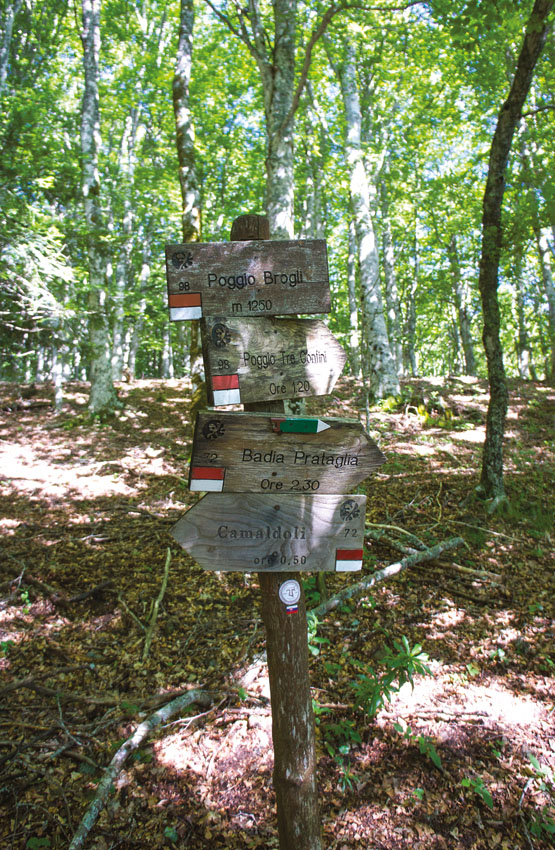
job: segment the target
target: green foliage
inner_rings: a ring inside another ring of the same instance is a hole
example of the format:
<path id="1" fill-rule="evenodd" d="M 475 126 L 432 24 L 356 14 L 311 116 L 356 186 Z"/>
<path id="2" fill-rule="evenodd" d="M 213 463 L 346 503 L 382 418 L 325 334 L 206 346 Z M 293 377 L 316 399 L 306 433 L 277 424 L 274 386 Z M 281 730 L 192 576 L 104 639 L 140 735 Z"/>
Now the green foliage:
<path id="1" fill-rule="evenodd" d="M 354 721 L 344 719 L 337 722 L 330 722 L 325 719 L 330 716 L 330 710 L 319 705 L 317 701 L 313 700 L 313 707 L 316 725 L 320 727 L 322 734 L 324 746 L 328 753 L 333 758 L 340 770 L 340 786 L 342 790 L 352 789 L 354 777 L 349 764 L 349 756 L 352 749 L 361 743 L 361 738 Z"/>
<path id="2" fill-rule="evenodd" d="M 320 637 L 317 633 L 319 625 L 319 620 L 312 612 L 308 612 L 307 616 L 308 636 L 308 645 L 309 651 L 314 657 L 319 655 L 321 646 L 330 643 L 329 639 Z"/>
<path id="3" fill-rule="evenodd" d="M 528 824 L 531 833 L 536 837 L 542 839 L 552 840 L 555 835 L 555 779 L 552 771 L 548 766 L 540 764 L 539 759 L 529 752 L 528 757 L 533 773 L 533 778 L 538 790 L 544 794 L 547 798 L 547 802 L 538 810 L 532 813 Z"/>
<path id="4" fill-rule="evenodd" d="M 430 737 L 423 735 L 419 735 L 413 732 L 410 726 L 406 726 L 396 721 L 393 725 L 394 728 L 404 739 L 418 743 L 420 753 L 429 758 L 437 769 L 442 771 L 442 761 Z"/>
<path id="5" fill-rule="evenodd" d="M 0 657 L 7 657 L 14 646 L 15 646 L 15 642 L 12 640 L 2 640 L 0 643 Z"/>
<path id="6" fill-rule="evenodd" d="M 485 375 L 485 357 L 478 343 L 481 331 L 480 301 L 476 286 L 486 156 L 493 119 L 505 96 L 526 14 L 524 3 L 433 0 L 424 11 L 415 8 L 385 21 L 383 11 L 360 9 L 336 17 L 325 42 L 315 44 L 308 82 L 295 115 L 295 232 L 300 238 L 325 237 L 328 242 L 334 308 L 329 325 L 348 348 L 351 322 L 346 276 L 349 222 L 352 216 L 345 152 L 345 114 L 329 58 L 340 62 L 347 39 L 354 47 L 363 117 L 362 140 L 376 204 L 374 229 L 379 243 L 389 221 L 405 351 L 415 346 L 419 374 L 457 373 L 464 370 L 452 269 L 446 251 L 454 233 L 479 374 Z M 54 0 L 21 3 L 12 36 L 0 126 L 0 300 L 4 327 L 0 331 L 0 375 L 11 380 L 31 379 L 46 355 L 48 375 L 51 342 L 59 344 L 67 374 L 82 379 L 89 363 L 87 248 L 89 238 L 82 210 L 79 132 L 83 78 L 82 50 L 71 6 Z M 180 238 L 180 198 L 171 94 L 179 8 L 155 0 L 132 16 L 122 0 L 108 0 L 102 5 L 100 71 L 100 131 L 99 166 L 103 222 L 97 234 L 106 262 L 106 312 L 113 335 L 120 310 L 127 343 L 136 335 L 138 376 L 162 376 L 167 324 L 163 246 Z M 230 222 L 241 212 L 264 209 L 266 144 L 269 131 L 260 72 L 249 50 L 206 5 L 196 4 L 190 104 L 201 198 L 203 241 L 228 239 Z M 502 338 L 509 373 L 517 373 L 515 287 L 519 281 L 533 355 L 540 374 L 548 337 L 547 315 L 535 247 L 534 226 L 552 224 L 555 207 L 553 129 L 549 105 L 555 81 L 549 54 L 538 63 L 534 95 L 535 114 L 523 124 L 509 169 L 499 295 L 502 318 Z M 174 324 L 169 332 L 175 369 L 186 374 L 189 329 Z M 426 404 L 418 413 L 424 426 L 461 427 L 448 409 L 432 411 Z M 317 14 L 310 4 L 298 4 L 299 58 Z M 272 3 L 261 4 L 261 19 L 272 41 Z M 390 397 L 381 403 L 385 413 L 402 409 L 406 400 Z M 222 4 L 240 31 L 238 5 Z M 117 263 L 126 267 L 125 286 L 117 289 Z M 408 327 L 412 309 L 416 327 Z"/>
<path id="7" fill-rule="evenodd" d="M 493 808 L 493 799 L 491 794 L 485 785 L 483 779 L 480 777 L 464 777 L 461 781 L 462 786 L 470 790 L 475 794 L 491 809 Z"/>
<path id="8" fill-rule="evenodd" d="M 409 683 L 414 686 L 414 675 L 419 674 L 433 675 L 426 663 L 429 659 L 427 654 L 422 651 L 421 645 L 417 644 L 411 648 L 406 637 L 402 635 L 401 642 L 393 641 L 393 650 L 389 648 L 385 649 L 380 660 L 385 669 L 383 672 L 377 672 L 370 666 L 356 661 L 357 667 L 364 669 L 353 684 L 355 699 L 355 705 L 361 708 L 367 716 L 373 717 L 385 703 L 390 701 L 393 693 L 398 691 L 404 684 Z"/>
<path id="9" fill-rule="evenodd" d="M 174 826 L 167 826 L 164 830 L 164 837 L 168 839 L 172 843 L 177 843 L 179 838 L 177 830 Z"/>
<path id="10" fill-rule="evenodd" d="M 24 588 L 20 593 L 20 599 L 23 605 L 23 609 L 24 613 L 29 613 L 31 606 L 31 602 L 28 588 Z"/>
<path id="11" fill-rule="evenodd" d="M 51 843 L 49 837 L 37 837 L 33 836 L 27 840 L 26 845 L 27 850 L 44 850 L 51 847 Z"/>

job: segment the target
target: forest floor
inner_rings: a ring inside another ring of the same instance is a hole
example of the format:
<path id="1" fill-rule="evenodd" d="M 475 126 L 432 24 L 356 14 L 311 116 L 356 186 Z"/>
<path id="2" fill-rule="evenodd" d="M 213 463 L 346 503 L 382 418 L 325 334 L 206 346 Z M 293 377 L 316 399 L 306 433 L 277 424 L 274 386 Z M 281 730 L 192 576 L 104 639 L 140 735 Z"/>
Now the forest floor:
<path id="1" fill-rule="evenodd" d="M 121 743 L 160 706 L 193 686 L 215 694 L 211 706 L 195 705 L 157 730 L 126 762 L 85 846 L 95 850 L 153 848 L 274 848 L 278 846 L 272 784 L 271 718 L 257 575 L 203 572 L 174 542 L 168 531 L 197 497 L 188 493 L 186 474 L 191 435 L 190 389 L 185 381 L 140 381 L 118 388 L 125 406 L 110 425 L 86 425 L 87 386 L 69 383 L 62 412 L 53 411 L 51 388 L 0 384 L 0 464 L 2 551 L 0 570 L 0 847 L 11 850 L 67 848 L 106 768 Z M 387 456 L 387 463 L 357 491 L 368 493 L 367 531 L 387 534 L 379 544 L 369 537 L 364 575 L 398 560 L 414 534 L 427 546 L 460 534 L 465 544 L 373 588 L 373 593 L 328 614 L 311 637 L 311 677 L 317 724 L 318 777 L 325 850 L 548 848 L 555 840 L 555 700 L 553 507 L 555 487 L 555 391 L 539 384 L 512 381 L 506 445 L 506 487 L 511 509 L 503 516 L 490 516 L 476 496 L 487 402 L 485 382 L 454 378 L 407 381 L 403 404 L 372 408 L 369 430 Z M 372 719 L 354 706 L 356 694 L 384 670 L 382 654 L 404 638 L 411 648 L 421 643 L 431 672 L 391 693 Z M 344 378 L 329 398 L 311 400 L 312 413 L 364 418 L 363 392 L 355 380 Z M 152 602 L 159 594 L 168 548 L 172 551 L 168 580 L 148 658 L 142 656 Z M 326 575 L 329 594 L 358 579 L 349 574 Z M 308 608 L 320 601 L 313 577 L 306 575 Z"/>

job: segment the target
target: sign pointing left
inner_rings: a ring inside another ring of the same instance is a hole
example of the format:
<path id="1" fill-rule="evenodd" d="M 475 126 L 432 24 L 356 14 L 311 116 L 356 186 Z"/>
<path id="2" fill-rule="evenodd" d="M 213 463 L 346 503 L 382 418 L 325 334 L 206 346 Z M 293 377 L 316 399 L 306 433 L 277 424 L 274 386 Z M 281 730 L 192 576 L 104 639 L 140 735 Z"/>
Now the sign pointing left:
<path id="1" fill-rule="evenodd" d="M 271 494 L 215 496 L 211 494 L 204 497 L 185 514 L 171 530 L 172 536 L 204 569 L 218 571 L 354 571 L 362 568 L 366 496 L 360 495 L 290 495 L 277 497 Z"/>

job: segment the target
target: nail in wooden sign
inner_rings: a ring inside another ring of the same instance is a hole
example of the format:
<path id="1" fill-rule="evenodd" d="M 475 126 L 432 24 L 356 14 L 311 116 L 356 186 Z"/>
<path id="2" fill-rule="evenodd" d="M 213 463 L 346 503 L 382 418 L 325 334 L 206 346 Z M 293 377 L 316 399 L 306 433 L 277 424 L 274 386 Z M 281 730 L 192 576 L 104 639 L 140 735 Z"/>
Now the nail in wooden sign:
<path id="1" fill-rule="evenodd" d="M 172 537 L 205 569 L 215 571 L 354 571 L 362 568 L 366 496 L 358 495 L 290 495 L 277 497 L 271 494 L 214 496 L 209 494 L 200 500 L 171 530 Z"/>
<path id="2" fill-rule="evenodd" d="M 326 240 L 264 241 L 171 244 L 166 246 L 166 262 L 170 316 L 171 320 L 186 320 L 218 315 L 242 317 L 264 315 L 325 313 L 330 311 L 330 298 Z"/>
<path id="3" fill-rule="evenodd" d="M 250 492 L 315 493 L 333 494 L 350 492 L 386 460 L 384 455 L 364 431 L 360 422 L 354 420 L 247 413 L 220 413 L 216 411 L 202 411 L 197 415 L 188 485 L 192 491 L 246 493 Z"/>
<path id="4" fill-rule="evenodd" d="M 345 351 L 322 321 L 314 319 L 278 319 L 274 318 L 238 319 L 230 317 L 217 316 L 206 319 L 202 326 L 202 342 L 209 404 L 214 406 L 279 399 L 286 399 L 327 394 L 331 391 L 342 371 L 346 360 Z"/>

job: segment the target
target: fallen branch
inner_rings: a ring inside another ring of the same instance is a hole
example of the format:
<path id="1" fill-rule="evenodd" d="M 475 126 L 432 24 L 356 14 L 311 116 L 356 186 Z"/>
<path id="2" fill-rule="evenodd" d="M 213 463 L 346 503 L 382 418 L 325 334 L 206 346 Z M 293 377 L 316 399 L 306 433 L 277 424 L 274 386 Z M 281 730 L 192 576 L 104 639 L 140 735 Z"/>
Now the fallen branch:
<path id="1" fill-rule="evenodd" d="M 139 725 L 132 736 L 119 748 L 111 761 L 97 787 L 96 793 L 78 827 L 67 850 L 80 850 L 83 846 L 113 788 L 116 779 L 129 755 L 136 750 L 153 730 L 193 703 L 208 705 L 213 701 L 209 692 L 193 689 L 162 707 Z"/>
<path id="2" fill-rule="evenodd" d="M 43 581 L 26 572 L 23 584 L 33 585 L 43 592 L 55 606 L 65 606 L 77 603 L 97 594 L 112 585 L 112 580 L 110 579 L 103 581 L 97 585 L 84 591 L 78 593 L 68 598 L 61 594 L 57 589 Z"/>
<path id="3" fill-rule="evenodd" d="M 91 664 L 80 664 L 78 665 L 69 665 L 51 670 L 46 670 L 41 673 L 34 674 L 18 680 L 14 680 L 0 689 L 0 696 L 4 696 L 8 692 L 22 688 L 22 687 L 32 689 L 37 680 L 43 678 L 50 678 L 60 674 L 65 674 L 69 672 L 74 672 L 80 670 L 92 670 Z"/>
<path id="4" fill-rule="evenodd" d="M 159 607 L 163 599 L 167 585 L 171 560 L 171 551 L 168 547 L 164 570 L 164 574 L 159 594 L 153 605 L 152 615 L 146 631 L 144 647 L 142 657 L 143 662 L 147 659 L 152 641 L 158 615 Z"/>
<path id="5" fill-rule="evenodd" d="M 370 588 L 379 583 L 392 578 L 409 568 L 419 563 L 437 558 L 444 552 L 465 544 L 461 537 L 455 537 L 439 543 L 425 550 L 416 552 L 407 556 L 400 561 L 390 565 L 375 573 L 358 583 L 351 585 L 310 611 L 309 613 L 317 617 L 323 616 L 336 608 L 344 602 L 352 598 L 365 595 Z"/>

